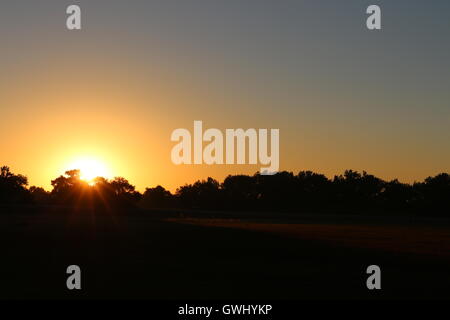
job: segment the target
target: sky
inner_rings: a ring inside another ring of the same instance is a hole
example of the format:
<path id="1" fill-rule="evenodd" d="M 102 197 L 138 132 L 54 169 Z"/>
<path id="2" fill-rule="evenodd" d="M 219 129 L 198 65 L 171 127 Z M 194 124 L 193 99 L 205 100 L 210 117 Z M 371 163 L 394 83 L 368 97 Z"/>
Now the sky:
<path id="1" fill-rule="evenodd" d="M 9 165 L 14 172 L 27 175 L 30 183 L 51 190 L 50 182 L 81 159 L 95 159 L 107 166 L 110 176 L 124 176 L 141 191 L 160 184 L 173 191 L 179 186 L 210 176 L 221 180 L 229 174 L 254 174 L 262 165 L 174 165 L 171 160 L 171 151 L 176 143 L 170 141 L 171 133 L 178 128 L 193 130 L 193 120 L 202 120 L 204 128 L 276 128 L 280 130 L 280 169 L 289 171 L 312 170 L 333 177 L 346 169 L 363 170 L 387 180 L 396 178 L 405 182 L 414 182 L 450 169 L 450 1 L 363 1 L 263 0 L 107 1 L 16 0 L 0 2 L 0 165 Z M 366 8 L 372 4 L 380 5 L 382 12 L 382 30 L 370 31 L 366 28 Z M 82 30 L 70 31 L 66 29 L 66 7 L 72 4 L 80 5 Z"/>

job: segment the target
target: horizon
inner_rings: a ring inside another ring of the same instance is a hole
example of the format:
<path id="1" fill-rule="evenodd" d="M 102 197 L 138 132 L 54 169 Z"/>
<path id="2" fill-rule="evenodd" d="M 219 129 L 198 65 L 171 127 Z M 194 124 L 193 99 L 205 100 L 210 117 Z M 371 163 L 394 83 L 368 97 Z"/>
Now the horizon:
<path id="1" fill-rule="evenodd" d="M 416 183 L 423 183 L 426 178 L 432 178 L 443 174 L 446 175 L 450 175 L 448 172 L 440 172 L 436 174 L 428 176 L 421 180 L 417 180 L 412 183 L 400 180 L 396 178 L 387 180 L 372 173 L 365 170 L 359 171 L 351 169 L 346 169 L 342 172 L 330 176 L 323 173 L 310 170 L 288 171 L 285 170 L 274 173 L 274 175 L 281 173 L 287 173 L 291 174 L 295 177 L 302 173 L 311 172 L 311 173 L 324 176 L 331 182 L 336 178 L 344 175 L 348 171 L 355 172 L 353 173 L 371 175 L 387 183 L 398 181 L 399 183 L 412 186 Z M 149 188 L 157 188 L 155 187 L 160 186 L 174 195 L 180 187 L 193 184 L 196 182 L 202 182 L 211 178 L 219 182 L 219 184 L 223 183 L 226 178 L 232 176 L 238 176 L 242 175 L 252 177 L 256 175 L 262 175 L 260 171 L 257 171 L 251 174 L 228 174 L 222 179 L 218 179 L 211 177 L 200 178 L 190 182 L 182 182 L 174 189 L 170 189 L 160 183 L 145 186 L 143 190 L 136 187 L 136 191 L 142 194 Z M 80 174 L 79 179 L 91 186 L 96 186 L 95 179 L 102 178 L 111 181 L 118 178 L 125 178 L 132 186 L 136 186 L 132 181 L 128 180 L 126 176 L 117 175 L 111 176 L 92 175 L 83 173 L 83 170 L 78 168 L 67 169 L 62 175 L 53 177 L 51 181 L 63 176 L 67 176 L 67 172 L 74 171 L 79 171 Z M 0 165 L 0 167 L 8 167 L 14 175 L 24 175 L 29 181 L 29 177 L 23 174 L 19 171 L 12 170 L 12 168 L 7 165 Z M 38 187 L 43 188 L 47 193 L 52 191 L 41 186 L 29 184 L 28 182 L 27 189 L 34 187 Z"/>

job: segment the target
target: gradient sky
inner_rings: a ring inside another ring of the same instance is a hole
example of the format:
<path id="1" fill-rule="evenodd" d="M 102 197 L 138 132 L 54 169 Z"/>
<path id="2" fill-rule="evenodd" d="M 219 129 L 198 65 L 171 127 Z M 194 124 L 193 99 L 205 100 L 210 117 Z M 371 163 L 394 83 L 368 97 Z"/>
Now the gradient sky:
<path id="1" fill-rule="evenodd" d="M 31 184 L 50 188 L 50 180 L 63 173 L 74 160 L 80 157 L 93 157 L 106 163 L 113 175 L 126 177 L 141 190 L 160 184 L 172 190 L 180 185 L 211 176 L 221 180 L 228 174 L 255 173 L 261 165 L 174 166 L 169 157 L 174 143 L 170 141 L 171 132 L 179 127 L 192 130 L 193 120 L 202 120 L 205 128 L 280 128 L 280 170 L 312 170 L 332 176 L 348 169 L 365 170 L 382 178 L 412 182 L 450 169 L 450 1 L 356 1 L 262 1 L 191 1 L 99 1 L 30 1 L 16 0 L 0 2 L 0 163 L 28 176 Z M 66 6 L 77 3 L 82 8 L 82 31 L 68 31 L 65 26 Z M 372 3 L 382 7 L 382 31 L 368 31 L 365 25 L 366 9 Z"/>

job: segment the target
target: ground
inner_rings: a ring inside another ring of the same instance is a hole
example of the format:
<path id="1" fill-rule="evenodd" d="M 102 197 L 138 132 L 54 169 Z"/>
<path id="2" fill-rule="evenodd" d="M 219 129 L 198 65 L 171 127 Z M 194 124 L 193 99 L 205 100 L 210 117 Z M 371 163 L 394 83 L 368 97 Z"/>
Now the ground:
<path id="1" fill-rule="evenodd" d="M 197 214 L 141 212 L 125 213 L 105 213 L 79 212 L 60 208 L 34 212 L 15 212 L 0 215 L 1 280 L 0 298 L 131 298 L 174 299 L 365 299 L 450 298 L 450 223 L 445 220 L 414 221 L 407 219 L 337 217 L 329 216 L 299 216 L 292 218 L 257 217 L 245 218 Z M 82 291 L 69 291 L 66 287 L 66 267 L 73 264 L 80 265 L 82 272 Z M 366 287 L 366 267 L 373 264 L 380 265 L 382 273 L 382 291 L 369 291 Z"/>

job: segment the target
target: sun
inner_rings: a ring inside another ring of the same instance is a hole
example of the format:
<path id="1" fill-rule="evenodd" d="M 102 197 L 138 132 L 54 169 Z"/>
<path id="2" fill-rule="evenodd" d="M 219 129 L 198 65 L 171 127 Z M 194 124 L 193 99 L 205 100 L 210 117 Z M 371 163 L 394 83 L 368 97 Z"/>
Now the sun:
<path id="1" fill-rule="evenodd" d="M 80 158 L 74 161 L 68 166 L 69 170 L 76 169 L 80 169 L 80 178 L 85 181 L 91 182 L 97 177 L 111 178 L 110 171 L 108 167 L 101 161 L 95 158 L 86 157 L 84 158 Z"/>

